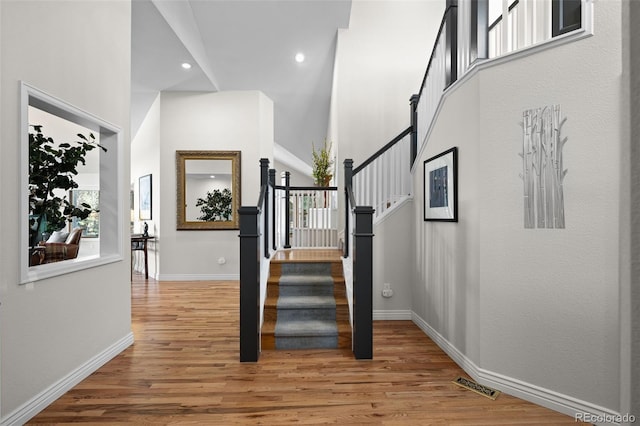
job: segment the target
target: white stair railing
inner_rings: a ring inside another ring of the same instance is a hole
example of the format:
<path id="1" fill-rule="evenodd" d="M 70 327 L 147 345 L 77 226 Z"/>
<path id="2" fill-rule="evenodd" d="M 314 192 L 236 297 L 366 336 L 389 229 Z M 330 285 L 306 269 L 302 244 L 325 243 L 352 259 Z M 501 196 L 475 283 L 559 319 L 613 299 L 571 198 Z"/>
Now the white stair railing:
<path id="1" fill-rule="evenodd" d="M 290 186 L 289 177 L 289 172 L 283 172 L 281 185 L 276 186 L 277 214 L 275 235 L 278 247 L 287 248 L 338 248 L 338 204 L 336 187 L 302 187 Z"/>
<path id="2" fill-rule="evenodd" d="M 408 128 L 361 165 L 353 170 L 353 189 L 356 205 L 372 206 L 375 210 L 373 217 L 374 221 L 395 205 L 412 194 L 411 163 L 411 128 Z"/>
<path id="3" fill-rule="evenodd" d="M 299 248 L 338 248 L 337 209 L 337 191 L 328 189 L 302 188 L 290 190 L 291 226 L 291 246 Z"/>

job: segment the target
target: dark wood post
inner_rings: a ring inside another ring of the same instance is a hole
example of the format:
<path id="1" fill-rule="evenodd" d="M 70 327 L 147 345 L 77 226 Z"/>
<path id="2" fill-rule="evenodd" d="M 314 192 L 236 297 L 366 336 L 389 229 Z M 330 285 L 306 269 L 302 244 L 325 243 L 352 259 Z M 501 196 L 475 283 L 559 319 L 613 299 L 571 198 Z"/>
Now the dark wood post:
<path id="1" fill-rule="evenodd" d="M 355 220 L 353 266 L 353 300 L 354 314 L 353 318 L 354 354 L 356 359 L 373 359 L 372 300 L 372 289 L 373 275 L 372 271 L 373 253 L 373 218 L 374 208 L 359 206 L 355 208 Z"/>
<path id="2" fill-rule="evenodd" d="M 418 132 L 417 111 L 417 107 L 419 100 L 419 94 L 413 94 L 410 99 L 410 119 L 412 130 L 411 129 L 410 152 L 410 167 L 413 165 L 417 156 L 418 142 Z"/>
<path id="3" fill-rule="evenodd" d="M 272 197 L 272 240 L 272 247 L 275 252 L 277 250 L 276 235 L 276 193 L 275 189 L 276 181 L 276 169 L 269 169 L 269 183 L 272 189 L 271 193 Z"/>
<path id="4" fill-rule="evenodd" d="M 257 207 L 244 207 L 239 208 L 240 230 L 240 348 L 240 362 L 257 362 L 259 355 L 259 334 L 260 308 L 259 304 L 260 282 L 260 265 L 258 216 L 259 212 Z"/>
<path id="5" fill-rule="evenodd" d="M 457 0 L 447 0 L 446 5 L 446 31 L 445 35 L 446 39 L 445 63 L 446 87 L 448 87 L 457 80 Z"/>
<path id="6" fill-rule="evenodd" d="M 285 240 L 284 249 L 291 249 L 290 240 L 290 231 L 291 233 L 290 226 L 290 172 L 286 171 L 285 174 L 285 235 Z"/>
<path id="7" fill-rule="evenodd" d="M 260 161 L 260 166 L 261 170 L 260 175 L 260 181 L 261 187 L 266 186 L 265 190 L 263 217 L 264 253 L 265 258 L 270 258 L 269 237 L 269 191 L 268 176 L 269 164 L 269 160 L 263 157 Z M 262 206 L 258 206 L 259 208 Z"/>
<path id="8" fill-rule="evenodd" d="M 351 212 L 351 208 L 356 206 L 350 206 L 350 202 L 349 191 L 352 191 L 353 171 L 353 159 L 345 159 L 343 163 L 344 165 L 345 198 L 345 209 L 344 242 L 343 257 L 349 257 L 349 241 L 350 243 L 349 227 Z"/>

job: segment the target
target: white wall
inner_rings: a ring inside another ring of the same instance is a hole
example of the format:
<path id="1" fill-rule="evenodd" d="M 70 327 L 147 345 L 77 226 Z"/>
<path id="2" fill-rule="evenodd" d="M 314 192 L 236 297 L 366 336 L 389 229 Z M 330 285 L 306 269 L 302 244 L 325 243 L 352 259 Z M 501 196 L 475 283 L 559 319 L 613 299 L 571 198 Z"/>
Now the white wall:
<path id="1" fill-rule="evenodd" d="M 290 172 L 290 186 L 314 186 L 314 181 L 313 177 L 305 174 L 276 160 L 274 164 L 270 164 L 270 168 L 275 168 L 276 172 L 276 184 L 279 185 L 281 184 L 281 174 L 286 171 Z"/>
<path id="2" fill-rule="evenodd" d="M 194 231 L 176 231 L 176 187 L 175 150 L 241 150 L 241 189 L 242 205 L 256 205 L 259 194 L 259 158 L 267 158 L 273 161 L 273 102 L 260 92 L 252 91 L 237 92 L 199 93 L 187 92 L 162 92 L 160 104 L 160 171 L 159 182 L 160 200 L 159 232 L 162 236 L 159 240 L 159 279 L 237 279 L 239 275 L 239 245 L 238 230 Z M 226 264 L 218 264 L 219 258 L 225 258 Z"/>
<path id="3" fill-rule="evenodd" d="M 619 269 L 621 152 L 621 43 L 619 2 L 597 2 L 595 14 L 595 36 L 478 71 L 469 81 L 463 83 L 448 95 L 414 174 L 416 232 L 414 265 L 416 265 L 413 309 L 425 328 L 440 335 L 453 348 L 483 372 L 485 378 L 526 397 L 543 396 L 539 402 L 570 413 L 583 403 L 589 410 L 616 412 L 620 409 Z M 522 129 L 519 124 L 525 109 L 560 103 L 567 120 L 562 133 L 569 138 L 563 153 L 568 174 L 564 182 L 566 230 L 524 229 L 521 172 Z M 459 223 L 422 222 L 422 161 L 453 146 L 459 146 Z"/>
<path id="4" fill-rule="evenodd" d="M 480 334 L 479 324 L 480 262 L 481 251 L 478 228 L 482 187 L 479 183 L 481 165 L 473 159 L 478 159 L 482 148 L 477 142 L 480 131 L 477 110 L 479 103 L 479 87 L 477 79 L 472 79 L 456 89 L 455 96 L 449 97 L 429 140 L 427 151 L 417 158 L 414 169 L 414 219 L 415 223 L 413 261 L 415 272 L 412 310 L 425 322 L 471 359 L 478 359 Z M 424 187 L 424 160 L 454 146 L 459 146 L 459 174 L 460 190 L 458 194 L 458 207 L 461 220 L 457 223 L 436 223 L 423 221 Z"/>
<path id="5" fill-rule="evenodd" d="M 0 290 L 1 379 L 2 421 L 23 422 L 47 403 L 46 398 L 55 395 L 54 385 L 68 386 L 71 373 L 86 375 L 131 342 L 129 259 L 40 281 L 32 285 L 19 285 L 19 244 L 21 232 L 18 201 L 23 194 L 17 182 L 20 176 L 19 81 L 23 80 L 47 92 L 124 129 L 123 144 L 128 144 L 130 85 L 130 4 L 125 1 L 64 2 L 60 1 L 1 1 L 0 6 L 1 15 L 0 36 L 2 42 L 0 54 L 1 98 L 0 181 L 14 183 L 2 187 L 3 200 L 13 200 L 2 204 L 3 225 L 0 229 L 0 256 L 2 263 Z M 126 175 L 122 189 L 125 194 L 128 189 L 129 154 L 124 154 L 122 165 Z M 120 229 L 124 244 L 128 228 Z"/>
<path id="6" fill-rule="evenodd" d="M 363 1 L 353 1 L 349 29 L 339 30 L 338 38 L 329 130 L 338 157 L 335 165 L 339 185 L 343 183 L 343 163 L 345 158 L 352 158 L 356 167 L 410 125 L 410 97 L 419 91 L 444 10 L 444 1 L 437 0 L 403 1 Z M 400 235 L 409 238 L 413 229 L 413 223 L 404 211 L 395 213 L 393 217 L 375 224 L 374 251 L 375 265 L 373 291 L 375 318 L 406 318 L 410 313 L 412 291 L 410 286 L 412 278 L 411 270 L 406 263 L 411 257 L 410 239 L 401 240 Z M 391 283 L 395 294 L 389 299 L 383 298 L 381 292 L 383 283 Z M 343 197 L 339 197 L 339 212 L 343 211 Z M 339 214 L 339 221 L 343 223 L 343 214 Z M 402 209 L 411 209 L 409 204 Z"/>
<path id="7" fill-rule="evenodd" d="M 623 33 L 623 96 L 629 112 L 621 117 L 622 123 L 629 123 L 629 126 L 624 126 L 629 155 L 622 155 L 623 171 L 629 171 L 622 180 L 621 192 L 623 200 L 626 194 L 630 199 L 622 216 L 623 220 L 621 228 L 622 247 L 621 252 L 621 265 L 629 265 L 621 281 L 620 309 L 621 321 L 621 413 L 635 413 L 637 418 L 640 411 L 640 285 L 640 224 L 638 212 L 640 208 L 640 188 L 637 184 L 640 180 L 640 96 L 640 27 L 636 24 L 640 18 L 640 3 L 630 1 L 623 3 L 622 11 Z M 624 232 L 624 229 L 630 229 L 629 233 Z"/>
<path id="8" fill-rule="evenodd" d="M 413 215 L 412 200 L 409 200 L 395 207 L 395 208 L 374 224 L 373 253 L 373 320 L 392 319 L 411 319 L 411 308 L 412 293 L 410 287 L 411 282 L 412 258 L 410 254 L 410 242 L 413 237 L 412 219 Z M 381 297 L 385 282 L 390 285 L 394 295 L 389 298 Z"/>
<path id="9" fill-rule="evenodd" d="M 131 149 L 131 187 L 134 191 L 133 233 L 143 233 L 144 221 L 148 224 L 149 234 L 157 238 L 148 242 L 148 265 L 150 277 L 158 277 L 158 242 L 161 236 L 159 222 L 161 201 L 160 178 L 160 98 L 159 93 L 148 111 L 132 142 Z M 139 178 L 150 174 L 152 178 L 152 203 L 151 220 L 140 220 L 139 211 Z M 141 251 L 135 251 L 133 257 L 134 269 L 144 273 L 144 259 Z"/>
<path id="10" fill-rule="evenodd" d="M 410 125 L 410 97 L 419 90 L 444 10 L 444 1 L 429 0 L 413 1 L 364 1 L 353 1 L 349 29 L 339 31 L 336 58 L 337 74 L 334 78 L 334 94 L 337 98 L 337 115 L 332 114 L 333 120 L 338 122 L 336 136 L 334 123 L 329 125 L 332 136 L 337 138 L 339 156 L 338 169 L 342 169 L 343 159 L 350 158 L 358 165 Z"/>

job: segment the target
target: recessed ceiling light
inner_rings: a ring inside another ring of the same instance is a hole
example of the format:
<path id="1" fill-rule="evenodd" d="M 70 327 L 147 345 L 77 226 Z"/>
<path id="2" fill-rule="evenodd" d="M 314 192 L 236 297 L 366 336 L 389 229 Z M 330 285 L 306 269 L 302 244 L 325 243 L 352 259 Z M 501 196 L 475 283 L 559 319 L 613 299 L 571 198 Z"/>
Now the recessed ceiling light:
<path id="1" fill-rule="evenodd" d="M 215 175 L 210 175 L 211 180 L 212 179 L 215 179 Z"/>
<path id="2" fill-rule="evenodd" d="M 191 69 L 192 65 L 191 64 L 187 62 L 183 62 L 181 65 L 182 68 L 186 70 Z"/>
<path id="3" fill-rule="evenodd" d="M 302 53 L 300 52 L 295 55 L 295 61 L 299 63 L 300 63 L 304 62 L 305 58 L 305 55 Z"/>

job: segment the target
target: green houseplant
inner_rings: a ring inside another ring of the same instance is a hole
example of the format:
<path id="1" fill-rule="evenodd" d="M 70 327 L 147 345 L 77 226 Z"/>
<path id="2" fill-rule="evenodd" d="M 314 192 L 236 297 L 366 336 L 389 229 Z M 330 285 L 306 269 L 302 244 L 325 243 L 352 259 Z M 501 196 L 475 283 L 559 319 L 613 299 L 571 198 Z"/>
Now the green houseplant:
<path id="1" fill-rule="evenodd" d="M 328 186 L 332 178 L 331 169 L 333 162 L 330 155 L 331 147 L 331 143 L 329 143 L 325 140 L 323 147 L 316 151 L 315 145 L 312 144 L 313 169 L 312 173 L 316 186 Z"/>
<path id="2" fill-rule="evenodd" d="M 99 148 L 106 152 L 107 150 L 95 141 L 94 135 L 90 133 L 88 137 L 81 134 L 77 135 L 80 140 L 69 143 L 62 143 L 58 144 L 51 138 L 43 134 L 41 125 L 31 125 L 34 131 L 29 133 L 29 236 L 30 246 L 36 246 L 43 233 L 50 233 L 61 229 L 74 218 L 85 219 L 95 210 L 85 203 L 74 204 L 67 198 L 68 190 L 79 188 L 74 178 L 78 173 L 78 166 L 86 164 L 85 158 L 87 153 L 95 148 Z"/>
<path id="3" fill-rule="evenodd" d="M 210 221 L 230 221 L 232 213 L 232 196 L 231 192 L 227 187 L 222 190 L 216 189 L 212 191 L 207 191 L 206 199 L 198 198 L 196 202 L 196 207 L 200 207 L 202 215 L 197 220 Z"/>

